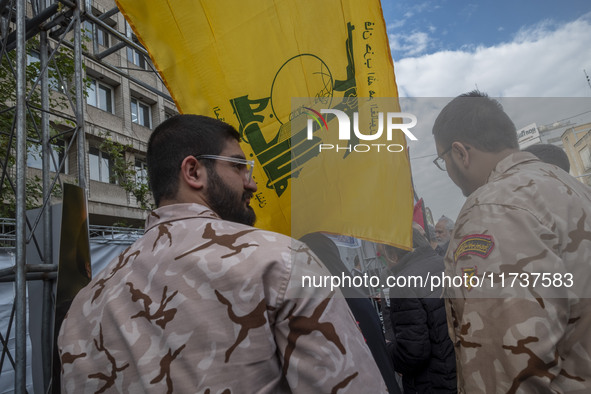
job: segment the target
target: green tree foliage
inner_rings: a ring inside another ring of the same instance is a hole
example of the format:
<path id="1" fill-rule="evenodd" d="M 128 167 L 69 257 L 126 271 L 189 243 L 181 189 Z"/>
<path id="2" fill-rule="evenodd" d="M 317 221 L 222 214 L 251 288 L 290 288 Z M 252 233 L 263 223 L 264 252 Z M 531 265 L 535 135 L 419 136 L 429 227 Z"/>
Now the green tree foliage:
<path id="1" fill-rule="evenodd" d="M 16 182 L 16 137 L 15 122 L 17 89 L 16 88 L 16 49 L 7 53 L 3 53 L 0 60 L 0 217 L 14 217 L 16 202 L 15 190 Z M 27 150 L 33 155 L 41 153 L 41 83 L 40 79 L 41 71 L 39 40 L 33 39 L 27 42 L 26 91 L 27 102 L 26 115 Z M 73 83 L 74 65 L 73 52 L 69 49 L 61 46 L 58 51 L 54 51 L 48 66 L 48 83 L 50 88 L 49 103 L 50 112 L 64 110 L 70 103 L 75 101 L 75 84 Z M 26 209 L 38 207 L 42 200 L 42 188 L 39 176 L 31 176 L 26 178 Z M 60 140 L 60 127 L 74 124 L 69 120 L 52 117 L 50 124 L 50 143 L 54 144 Z M 60 194 L 59 183 L 53 193 Z M 60 152 L 54 152 L 56 156 Z"/>
<path id="2" fill-rule="evenodd" d="M 129 145 L 124 145 L 114 141 L 109 134 L 106 134 L 99 148 L 102 151 L 108 154 L 112 161 L 112 181 L 117 181 L 126 191 L 134 196 L 140 208 L 146 210 L 154 208 L 150 198 L 151 196 L 147 180 L 143 175 L 137 173 L 133 162 L 126 160 L 125 153 L 133 148 Z"/>
<path id="3" fill-rule="evenodd" d="M 16 135 L 15 131 L 16 95 L 16 50 L 0 54 L 0 217 L 14 218 L 16 210 Z M 75 125 L 62 111 L 75 106 L 75 68 L 73 51 L 61 45 L 58 50 L 52 52 L 48 65 L 49 103 L 49 111 L 53 114 L 50 118 L 50 144 L 56 158 L 59 154 L 59 142 L 71 135 Z M 39 41 L 31 38 L 27 43 L 26 89 L 27 101 L 26 119 L 28 155 L 39 156 L 41 151 L 41 89 L 40 81 L 41 69 Z M 101 147 L 114 161 L 114 176 L 125 190 L 135 196 L 139 206 L 143 209 L 151 209 L 150 196 L 147 181 L 136 176 L 134 163 L 126 161 L 124 153 L 132 147 L 116 143 L 108 135 Z M 43 192 L 40 178 L 36 176 L 28 176 L 26 180 L 26 209 L 39 207 L 42 203 Z M 53 195 L 58 196 L 62 193 L 59 181 L 54 189 Z M 84 83 L 85 96 L 90 85 L 90 79 L 85 78 Z M 83 35 L 84 39 L 89 39 Z"/>

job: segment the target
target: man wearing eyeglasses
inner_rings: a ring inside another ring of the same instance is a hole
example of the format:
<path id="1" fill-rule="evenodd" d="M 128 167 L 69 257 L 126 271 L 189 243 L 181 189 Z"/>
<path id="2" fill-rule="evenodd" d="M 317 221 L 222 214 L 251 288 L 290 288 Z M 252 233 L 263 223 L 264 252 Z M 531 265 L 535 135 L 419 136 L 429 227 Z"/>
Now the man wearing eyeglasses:
<path id="1" fill-rule="evenodd" d="M 464 278 L 462 284 L 446 285 L 446 305 L 449 331 L 456 353 L 459 392 L 482 392 L 538 393 L 545 392 L 591 393 L 591 315 L 589 284 L 591 279 L 591 190 L 556 166 L 542 162 L 529 152 L 519 152 L 515 126 L 498 102 L 477 91 L 454 98 L 441 112 L 434 123 L 433 130 L 438 156 L 434 163 L 449 176 L 467 198 L 456 222 L 445 260 L 447 276 Z"/>
<path id="2" fill-rule="evenodd" d="M 254 162 L 245 156 L 239 144 L 240 136 L 233 127 L 215 119 L 193 115 L 179 115 L 165 121 L 155 129 L 149 140 L 147 159 L 150 184 L 157 207 L 148 217 L 144 236 L 113 261 L 77 295 L 62 326 L 58 343 L 62 365 L 62 391 L 71 393 L 112 391 L 136 393 L 262 393 L 387 392 L 380 373 L 344 299 L 327 288 L 314 289 L 313 293 L 301 288 L 302 275 L 329 273 L 305 245 L 286 236 L 254 228 L 255 216 L 249 201 L 258 188 L 252 176 Z"/>

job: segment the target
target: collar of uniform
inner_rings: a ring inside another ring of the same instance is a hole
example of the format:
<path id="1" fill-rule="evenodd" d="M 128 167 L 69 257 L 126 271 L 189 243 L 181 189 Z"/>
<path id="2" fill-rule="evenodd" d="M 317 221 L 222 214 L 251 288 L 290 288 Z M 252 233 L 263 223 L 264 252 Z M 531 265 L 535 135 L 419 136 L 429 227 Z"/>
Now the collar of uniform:
<path id="1" fill-rule="evenodd" d="M 526 162 L 539 160 L 536 156 L 531 153 L 521 151 L 510 154 L 500 161 L 499 161 L 494 169 L 490 174 L 487 180 L 487 184 L 488 183 L 497 179 L 517 165 Z"/>
<path id="2" fill-rule="evenodd" d="M 194 203 L 184 203 L 180 204 L 174 204 L 161 207 L 151 211 L 146 220 L 145 225 L 145 233 L 152 228 L 166 222 L 176 221 L 181 219 L 194 218 L 198 217 L 212 219 L 221 219 L 218 215 L 206 206 Z"/>

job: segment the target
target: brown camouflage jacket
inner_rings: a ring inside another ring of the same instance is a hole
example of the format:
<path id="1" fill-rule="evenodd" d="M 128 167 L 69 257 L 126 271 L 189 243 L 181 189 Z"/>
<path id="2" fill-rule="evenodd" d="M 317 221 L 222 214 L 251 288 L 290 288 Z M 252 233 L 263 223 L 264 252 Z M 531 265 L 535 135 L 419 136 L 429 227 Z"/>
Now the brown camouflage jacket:
<path id="1" fill-rule="evenodd" d="M 591 306 L 590 302 L 591 270 L 591 189 L 555 166 L 541 162 L 530 153 L 518 152 L 500 161 L 486 183 L 469 196 L 458 217 L 445 260 L 447 276 L 475 277 L 473 281 L 446 285 L 446 302 L 449 330 L 456 353 L 459 391 L 469 393 L 591 393 Z"/>
<path id="2" fill-rule="evenodd" d="M 315 256 L 301 243 L 282 235 L 219 219 L 213 212 L 198 204 L 180 204 L 158 208 L 147 218 L 145 235 L 114 260 L 77 295 L 61 328 L 59 339 L 59 350 L 62 363 L 62 391 L 69 393 L 125 392 L 130 393 L 284 393 L 344 393 L 387 392 L 381 376 L 345 301 L 324 288 L 315 289 L 312 296 L 301 290 L 301 277 L 311 266 L 316 273 L 321 265 Z"/>

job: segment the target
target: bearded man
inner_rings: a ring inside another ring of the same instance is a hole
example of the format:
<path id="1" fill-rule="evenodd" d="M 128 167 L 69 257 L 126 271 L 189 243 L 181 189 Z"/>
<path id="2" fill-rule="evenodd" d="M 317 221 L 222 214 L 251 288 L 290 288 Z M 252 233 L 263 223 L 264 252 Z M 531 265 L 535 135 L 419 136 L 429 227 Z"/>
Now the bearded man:
<path id="1" fill-rule="evenodd" d="M 149 140 L 147 156 L 149 181 L 157 207 L 147 218 L 144 235 L 104 269 L 76 296 L 60 331 L 59 348 L 62 365 L 62 391 L 73 393 L 113 390 L 120 392 L 189 393 L 386 392 L 385 384 L 344 299 L 325 288 L 315 289 L 313 296 L 301 297 L 301 277 L 312 272 L 310 267 L 323 267 L 317 257 L 303 244 L 283 235 L 254 228 L 255 215 L 249 201 L 258 188 L 252 176 L 254 161 L 247 160 L 239 144 L 240 134 L 231 126 L 215 119 L 194 115 L 178 115 L 167 120 L 155 129 Z"/>

